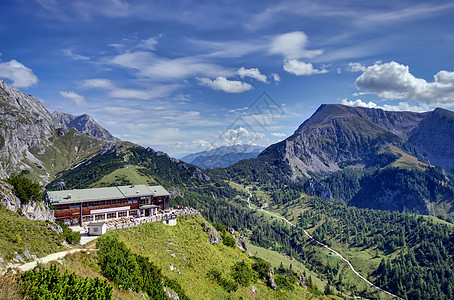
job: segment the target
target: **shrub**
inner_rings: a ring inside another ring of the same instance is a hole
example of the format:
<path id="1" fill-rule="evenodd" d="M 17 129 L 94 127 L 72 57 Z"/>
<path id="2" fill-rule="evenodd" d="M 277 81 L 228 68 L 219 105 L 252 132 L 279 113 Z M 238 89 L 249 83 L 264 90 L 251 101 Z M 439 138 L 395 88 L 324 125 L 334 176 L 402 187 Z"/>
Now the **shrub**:
<path id="1" fill-rule="evenodd" d="M 62 228 L 63 232 L 63 236 L 64 236 L 66 241 L 70 244 L 75 244 L 80 242 L 81 236 L 79 232 L 75 232 L 68 227 L 67 225 L 60 221 L 56 221 L 57 224 Z"/>
<path id="2" fill-rule="evenodd" d="M 244 262 L 238 262 L 233 266 L 232 271 L 232 275 L 236 282 L 241 285 L 246 287 L 250 284 L 253 279 L 253 272 L 250 266 L 243 261 Z"/>
<path id="3" fill-rule="evenodd" d="M 8 181 L 14 188 L 14 192 L 19 199 L 20 199 L 21 203 L 34 202 L 39 202 L 42 200 L 42 196 L 39 184 L 33 181 L 25 176 L 21 174 L 22 175 L 14 175 L 9 178 Z"/>

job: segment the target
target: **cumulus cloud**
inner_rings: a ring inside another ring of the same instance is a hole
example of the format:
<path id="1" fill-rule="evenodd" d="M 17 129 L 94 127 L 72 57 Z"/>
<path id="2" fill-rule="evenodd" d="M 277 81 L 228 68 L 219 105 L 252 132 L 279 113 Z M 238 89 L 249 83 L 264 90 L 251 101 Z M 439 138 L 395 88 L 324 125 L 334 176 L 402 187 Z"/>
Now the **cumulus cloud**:
<path id="1" fill-rule="evenodd" d="M 267 83 L 268 83 L 266 75 L 261 74 L 258 68 L 244 69 L 246 68 L 242 67 L 237 71 L 238 76 L 239 74 L 241 78 L 248 77 L 250 77 L 262 82 Z"/>
<path id="2" fill-rule="evenodd" d="M 266 136 L 262 133 L 247 129 L 243 127 L 239 127 L 235 129 L 228 129 L 221 133 L 220 138 L 222 145 L 227 145 L 229 146 L 243 144 L 253 144 L 253 142 Z"/>
<path id="3" fill-rule="evenodd" d="M 82 88 L 93 89 L 107 89 L 107 90 L 115 88 L 114 84 L 109 80 L 108 79 L 96 78 L 94 79 L 89 79 L 82 82 L 81 86 Z"/>
<path id="4" fill-rule="evenodd" d="M 413 100 L 430 105 L 441 105 L 454 106 L 454 72 L 445 71 L 443 70 L 434 75 L 434 82 L 428 82 L 424 79 L 418 78 L 411 74 L 408 66 L 393 61 L 388 63 L 384 63 L 378 62 L 373 65 L 368 67 L 356 80 L 356 84 L 359 89 L 374 93 L 383 98 L 390 99 L 404 99 Z"/>
<path id="5" fill-rule="evenodd" d="M 308 39 L 307 35 L 303 32 L 299 31 L 287 33 L 278 36 L 273 39 L 270 46 L 269 51 L 272 54 L 278 54 L 283 55 L 285 59 L 290 60 L 290 59 L 307 58 L 312 58 L 323 53 L 323 50 L 307 50 L 306 47 L 308 44 Z"/>
<path id="6" fill-rule="evenodd" d="M 283 68 L 286 72 L 294 74 L 298 76 L 306 75 L 319 74 L 325 73 L 329 71 L 324 69 L 318 70 L 320 69 L 315 69 L 311 63 L 306 63 L 295 59 L 291 59 L 293 60 L 286 61 L 283 67 Z"/>
<path id="7" fill-rule="evenodd" d="M 83 96 L 76 93 L 72 91 L 60 91 L 60 95 L 67 99 L 71 100 L 73 102 L 77 105 L 80 106 L 84 106 L 87 104 Z"/>
<path id="8" fill-rule="evenodd" d="M 35 85 L 38 81 L 37 77 L 30 68 L 28 68 L 21 63 L 15 60 L 12 60 L 8 62 L 0 62 L 0 77 L 8 79 L 12 81 L 12 85 L 16 87 L 29 87 Z"/>
<path id="9" fill-rule="evenodd" d="M 341 104 L 349 106 L 360 107 L 373 108 L 382 109 L 388 111 L 405 111 L 424 112 L 430 110 L 430 108 L 426 105 L 420 105 L 418 106 L 409 104 L 408 102 L 399 102 L 398 105 L 392 105 L 386 104 L 382 106 L 380 106 L 375 103 L 371 101 L 367 102 L 367 103 L 363 101 L 360 99 L 358 99 L 354 101 L 350 101 L 346 99 L 341 100 Z"/>
<path id="10" fill-rule="evenodd" d="M 364 72 L 366 70 L 366 66 L 360 63 L 356 63 L 350 62 L 347 67 L 346 70 L 350 72 Z"/>
<path id="11" fill-rule="evenodd" d="M 271 73 L 271 76 L 275 82 L 280 82 L 280 77 L 277 73 L 273 73 L 272 75 Z"/>
<path id="12" fill-rule="evenodd" d="M 239 81 L 231 80 L 229 80 L 222 76 L 220 76 L 215 79 L 216 80 L 212 80 L 208 78 L 198 78 L 199 82 L 203 85 L 207 86 L 215 90 L 221 90 L 228 93 L 241 93 L 252 89 L 252 86 L 250 84 Z"/>

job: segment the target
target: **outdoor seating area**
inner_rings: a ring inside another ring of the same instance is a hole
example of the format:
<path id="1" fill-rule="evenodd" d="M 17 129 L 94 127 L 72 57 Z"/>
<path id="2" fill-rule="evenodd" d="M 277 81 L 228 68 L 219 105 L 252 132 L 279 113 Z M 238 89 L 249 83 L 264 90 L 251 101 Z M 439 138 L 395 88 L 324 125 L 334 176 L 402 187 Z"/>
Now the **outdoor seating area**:
<path id="1" fill-rule="evenodd" d="M 192 208 L 179 206 L 178 208 L 164 211 L 160 211 L 156 214 L 151 216 L 143 217 L 137 217 L 131 216 L 112 219 L 102 220 L 81 223 L 85 232 L 88 233 L 89 231 L 88 224 L 102 223 L 106 224 L 106 231 L 137 226 L 143 224 L 162 221 L 173 219 L 177 219 L 177 216 L 185 215 L 198 214 L 198 211 Z"/>

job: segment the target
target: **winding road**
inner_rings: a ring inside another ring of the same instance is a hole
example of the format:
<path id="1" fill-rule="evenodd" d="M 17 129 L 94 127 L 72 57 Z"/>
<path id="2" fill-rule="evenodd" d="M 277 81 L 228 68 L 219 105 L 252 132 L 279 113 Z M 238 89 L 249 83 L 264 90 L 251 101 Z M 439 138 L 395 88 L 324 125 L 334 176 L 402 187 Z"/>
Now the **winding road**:
<path id="1" fill-rule="evenodd" d="M 340 257 L 343 261 L 347 263 L 347 264 L 353 272 L 356 275 L 370 286 L 396 299 L 403 299 L 377 286 L 368 280 L 356 271 L 351 263 L 339 253 L 333 249 L 326 245 L 318 241 L 311 236 L 307 231 L 303 229 L 303 231 L 307 237 L 321 246 L 327 249 L 336 255 Z M 266 210 L 261 210 L 263 211 L 278 218 L 283 220 L 290 225 L 294 227 L 296 227 L 297 226 L 293 224 L 284 217 L 274 214 Z"/>

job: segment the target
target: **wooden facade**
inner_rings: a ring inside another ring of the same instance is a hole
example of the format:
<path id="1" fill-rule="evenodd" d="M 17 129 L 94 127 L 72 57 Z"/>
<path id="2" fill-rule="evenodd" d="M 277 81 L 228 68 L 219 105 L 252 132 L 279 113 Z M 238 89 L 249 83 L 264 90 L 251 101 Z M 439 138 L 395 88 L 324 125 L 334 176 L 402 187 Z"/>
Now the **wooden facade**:
<path id="1" fill-rule="evenodd" d="M 69 225 L 81 224 L 83 223 L 123 217 L 136 216 L 145 216 L 154 214 L 159 210 L 165 210 L 169 208 L 169 195 L 167 191 L 160 186 L 150 187 L 141 185 L 137 186 L 127 186 L 108 188 L 76 190 L 47 192 L 47 198 L 50 204 L 54 207 L 56 220 L 59 220 Z M 92 194 L 94 199 L 89 199 Z"/>

